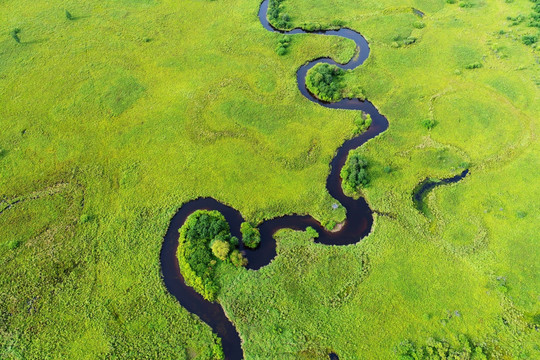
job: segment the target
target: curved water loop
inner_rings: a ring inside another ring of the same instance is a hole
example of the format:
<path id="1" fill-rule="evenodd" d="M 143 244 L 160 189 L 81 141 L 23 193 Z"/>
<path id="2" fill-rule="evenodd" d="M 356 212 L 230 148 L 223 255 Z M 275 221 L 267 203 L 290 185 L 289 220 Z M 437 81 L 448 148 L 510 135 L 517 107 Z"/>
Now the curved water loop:
<path id="1" fill-rule="evenodd" d="M 273 28 L 267 20 L 268 0 L 264 0 L 260 6 L 259 18 L 264 28 L 270 31 L 293 35 L 304 33 L 310 33 L 328 36 L 339 36 L 348 38 L 354 41 L 357 47 L 355 56 L 346 64 L 338 64 L 330 58 L 321 58 L 308 62 L 297 70 L 297 79 L 300 92 L 309 100 L 329 108 L 357 110 L 370 114 L 372 123 L 368 130 L 362 134 L 345 142 L 339 149 L 330 164 L 331 170 L 326 183 L 329 194 L 340 202 L 347 209 L 347 219 L 341 230 L 334 232 L 327 231 L 315 219 L 308 215 L 288 215 L 266 221 L 259 225 L 261 236 L 260 246 L 254 250 L 241 247 L 249 261 L 248 268 L 256 270 L 268 264 L 276 255 L 276 245 L 273 235 L 277 230 L 285 228 L 303 230 L 310 225 L 320 234 L 316 242 L 329 245 L 341 245 L 354 244 L 371 231 L 373 220 L 372 212 L 365 200 L 361 198 L 357 200 L 345 196 L 341 187 L 340 172 L 350 150 L 356 148 L 388 129 L 388 122 L 369 101 L 361 101 L 357 99 L 344 99 L 335 103 L 327 103 L 319 100 L 309 93 L 305 85 L 306 72 L 318 63 L 329 63 L 344 69 L 353 69 L 363 64 L 369 55 L 369 47 L 367 41 L 358 33 L 350 29 L 309 32 L 299 29 L 281 31 Z M 221 339 L 226 358 L 230 360 L 242 359 L 243 355 L 239 335 L 219 304 L 209 302 L 191 288 L 185 284 L 180 271 L 176 254 L 179 235 L 178 231 L 190 214 L 199 209 L 218 210 L 224 215 L 230 226 L 232 235 L 241 238 L 240 225 L 244 220 L 238 211 L 211 198 L 199 198 L 182 206 L 172 219 L 164 239 L 160 256 L 163 280 L 167 289 L 179 302 L 182 306 L 208 324 Z"/>

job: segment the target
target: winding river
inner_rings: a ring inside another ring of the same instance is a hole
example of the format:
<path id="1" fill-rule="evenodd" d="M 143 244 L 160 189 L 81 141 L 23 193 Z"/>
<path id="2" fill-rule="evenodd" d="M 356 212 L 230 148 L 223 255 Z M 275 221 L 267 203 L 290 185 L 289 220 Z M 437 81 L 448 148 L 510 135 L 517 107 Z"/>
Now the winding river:
<path id="1" fill-rule="evenodd" d="M 309 62 L 299 68 L 297 72 L 297 80 L 300 92 L 308 99 L 322 106 L 339 109 L 360 110 L 371 115 L 372 123 L 368 130 L 362 134 L 345 142 L 340 148 L 330 164 L 331 170 L 326 183 L 329 194 L 340 202 L 347 209 L 347 220 L 340 230 L 335 232 L 326 231 L 315 219 L 307 215 L 288 215 L 266 221 L 259 225 L 261 236 L 260 246 L 254 250 L 241 247 L 249 261 L 248 268 L 255 270 L 267 265 L 276 255 L 276 245 L 273 234 L 280 229 L 285 228 L 304 230 L 308 226 L 313 227 L 320 235 L 316 242 L 329 245 L 343 245 L 354 244 L 370 232 L 373 221 L 372 211 L 363 198 L 356 200 L 344 195 L 341 187 L 340 172 L 350 150 L 356 148 L 388 129 L 388 120 L 368 101 L 361 101 L 357 99 L 346 99 L 333 103 L 322 102 L 310 94 L 305 85 L 306 72 L 318 63 L 326 63 L 336 65 L 343 69 L 353 69 L 363 64 L 369 55 L 369 45 L 362 35 L 350 29 L 309 32 L 299 29 L 281 31 L 272 27 L 267 19 L 269 0 L 263 0 L 258 15 L 262 25 L 267 30 L 291 35 L 309 33 L 327 36 L 340 36 L 353 40 L 356 45 L 356 54 L 347 64 L 338 64 L 330 58 L 319 58 Z M 230 226 L 232 235 L 241 238 L 240 225 L 244 220 L 238 211 L 211 198 L 200 198 L 184 204 L 172 219 L 164 239 L 160 256 L 163 280 L 167 289 L 179 302 L 182 306 L 208 324 L 221 339 L 226 359 L 230 360 L 243 359 L 243 354 L 239 335 L 219 304 L 209 302 L 184 283 L 179 267 L 176 252 L 178 245 L 179 229 L 190 214 L 199 209 L 218 210 L 224 215 Z M 332 358 L 337 358 L 337 354 L 330 354 Z"/>

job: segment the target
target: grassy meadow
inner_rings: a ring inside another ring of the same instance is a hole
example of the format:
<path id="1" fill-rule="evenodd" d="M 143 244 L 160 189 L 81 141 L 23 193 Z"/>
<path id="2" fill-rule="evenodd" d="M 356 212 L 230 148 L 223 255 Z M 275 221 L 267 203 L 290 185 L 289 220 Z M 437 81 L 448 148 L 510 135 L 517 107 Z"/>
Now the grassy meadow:
<path id="1" fill-rule="evenodd" d="M 0 359 L 44 359 L 149 358 L 210 359 L 217 340 L 209 327 L 183 309 L 165 289 L 160 277 L 159 251 L 170 218 L 184 202 L 206 195 L 237 208 L 251 223 L 289 213 L 307 213 L 322 221 L 337 220 L 325 184 L 334 151 L 355 132 L 354 112 L 326 109 L 305 99 L 297 89 L 295 70 L 308 60 L 327 55 L 344 62 L 352 55 L 354 44 L 348 40 L 312 35 L 293 35 L 284 55 L 276 52 L 281 36 L 264 30 L 257 19 L 259 0 L 158 0 L 50 1 L 0 1 L 0 297 Z M 376 214 L 372 233 L 356 245 L 334 248 L 313 243 L 307 233 L 282 230 L 277 234 L 278 257 L 260 271 L 229 268 L 218 275 L 221 291 L 217 297 L 241 334 L 246 359 L 323 359 L 333 350 L 343 359 L 397 359 L 395 348 L 406 339 L 422 347 L 432 338 L 456 344 L 461 333 L 486 350 L 492 359 L 540 359 L 540 269 L 537 225 L 540 221 L 539 148 L 535 133 L 540 119 L 540 51 L 522 43 L 523 35 L 538 33 L 525 22 L 515 25 L 506 18 L 530 13 L 534 4 L 528 0 L 455 2 L 414 0 L 352 2 L 347 0 L 284 0 L 283 6 L 293 25 L 343 23 L 368 38 L 372 53 L 363 66 L 346 75 L 346 84 L 359 88 L 390 121 L 389 130 L 357 151 L 369 161 L 370 184 L 361 191 Z M 469 167 L 470 173 L 461 183 L 435 188 L 425 199 L 433 218 L 425 218 L 412 204 L 412 189 L 426 177 L 441 178 L 454 175 Z M 422 19 L 412 12 L 413 6 L 426 13 Z M 435 124 L 430 130 L 423 125 L 428 118 Z"/>

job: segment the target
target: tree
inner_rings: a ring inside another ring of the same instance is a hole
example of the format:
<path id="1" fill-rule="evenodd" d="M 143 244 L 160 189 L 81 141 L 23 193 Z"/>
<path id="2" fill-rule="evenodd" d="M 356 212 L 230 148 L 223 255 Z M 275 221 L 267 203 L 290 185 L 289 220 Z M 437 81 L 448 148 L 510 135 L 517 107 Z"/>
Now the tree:
<path id="1" fill-rule="evenodd" d="M 22 42 L 21 41 L 20 38 L 18 34 L 19 34 L 21 30 L 18 28 L 14 28 L 10 33 L 10 34 L 14 40 L 18 43 Z"/>
<path id="2" fill-rule="evenodd" d="M 241 226 L 242 240 L 245 246 L 246 246 L 253 249 L 256 248 L 259 244 L 261 239 L 260 238 L 260 233 L 258 229 L 254 227 L 249 223 L 245 222 L 241 224 Z"/>
<path id="3" fill-rule="evenodd" d="M 360 187 L 365 187 L 369 183 L 369 179 L 367 171 L 368 163 L 367 159 L 357 153 L 351 153 L 348 158 L 340 173 L 343 183 L 344 189 L 348 192 L 357 192 Z"/>
<path id="4" fill-rule="evenodd" d="M 223 261 L 226 260 L 228 255 L 230 251 L 230 244 L 226 241 L 218 239 L 216 239 L 212 242 L 211 246 L 212 252 L 214 256 Z"/>
<path id="5" fill-rule="evenodd" d="M 230 257 L 231 262 L 237 267 L 246 266 L 248 263 L 248 261 L 242 254 L 239 250 L 236 249 L 231 252 Z"/>
<path id="6" fill-rule="evenodd" d="M 75 20 L 75 19 L 71 13 L 67 10 L 65 10 L 65 13 L 66 19 L 71 20 Z"/>

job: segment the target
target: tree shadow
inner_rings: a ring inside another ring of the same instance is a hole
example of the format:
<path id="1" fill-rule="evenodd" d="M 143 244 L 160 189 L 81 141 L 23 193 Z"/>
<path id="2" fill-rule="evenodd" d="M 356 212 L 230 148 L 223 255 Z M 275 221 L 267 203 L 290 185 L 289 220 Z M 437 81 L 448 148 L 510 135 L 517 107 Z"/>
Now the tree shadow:
<path id="1" fill-rule="evenodd" d="M 45 38 L 41 39 L 37 39 L 28 41 L 21 41 L 20 44 L 23 45 L 30 45 L 43 43 L 49 40 L 49 38 Z"/>

